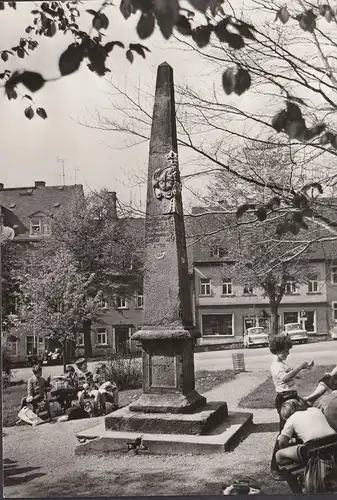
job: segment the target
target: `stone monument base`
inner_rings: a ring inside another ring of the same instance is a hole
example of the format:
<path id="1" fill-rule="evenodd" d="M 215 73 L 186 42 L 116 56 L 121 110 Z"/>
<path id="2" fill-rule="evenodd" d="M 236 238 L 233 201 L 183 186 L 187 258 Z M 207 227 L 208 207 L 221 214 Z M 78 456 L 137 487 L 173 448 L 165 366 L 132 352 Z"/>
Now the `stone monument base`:
<path id="1" fill-rule="evenodd" d="M 227 404 L 223 402 L 217 402 L 215 403 L 207 403 L 202 407 L 197 409 L 192 413 L 154 413 L 130 411 L 129 407 L 122 408 L 112 413 L 105 417 L 105 430 L 124 432 L 135 432 L 155 434 L 174 434 L 201 435 L 205 434 L 225 420 L 228 416 Z"/>
<path id="2" fill-rule="evenodd" d="M 130 406 L 131 411 L 135 412 L 158 413 L 192 413 L 205 406 L 206 402 L 206 398 L 194 390 L 193 390 L 186 394 L 179 392 L 173 392 L 160 394 L 158 393 L 144 393 L 134 402 Z"/>
<path id="3" fill-rule="evenodd" d="M 150 454 L 169 454 L 173 455 L 222 453 L 233 450 L 240 441 L 249 434 L 253 421 L 251 413 L 239 412 L 229 412 L 228 417 L 211 429 L 201 435 L 189 434 L 148 433 L 146 432 L 114 431 L 106 429 L 104 420 L 94 427 L 77 432 L 78 444 L 75 449 L 75 455 L 84 455 L 88 454 L 97 455 L 112 453 L 129 453 L 136 441 L 141 442 L 139 453 Z M 173 417 L 177 419 L 181 418 L 185 420 L 187 415 L 180 414 Z"/>

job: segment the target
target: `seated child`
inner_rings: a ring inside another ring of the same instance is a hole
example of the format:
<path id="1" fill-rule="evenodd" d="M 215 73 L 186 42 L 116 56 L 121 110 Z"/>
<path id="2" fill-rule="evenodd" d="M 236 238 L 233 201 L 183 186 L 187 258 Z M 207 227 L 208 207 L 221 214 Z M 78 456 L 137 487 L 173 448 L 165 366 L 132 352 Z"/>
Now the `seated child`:
<path id="1" fill-rule="evenodd" d="M 319 406 L 315 403 L 319 400 L 319 398 L 325 394 L 329 394 L 333 391 L 337 390 L 337 366 L 331 373 L 327 373 L 320 379 L 318 384 L 315 390 L 309 395 L 303 398 L 303 399 L 309 403 L 313 403 L 317 407 Z"/>
<path id="2" fill-rule="evenodd" d="M 105 415 L 106 412 L 106 402 L 108 402 L 112 404 L 114 409 L 118 409 L 118 389 L 115 383 L 111 382 L 112 381 L 109 381 L 105 382 L 99 387 L 98 392 L 98 402 L 101 406 L 102 410 Z"/>
<path id="3" fill-rule="evenodd" d="M 32 403 L 34 411 L 38 403 L 44 399 L 46 390 L 48 390 L 50 386 L 50 376 L 47 380 L 42 377 L 42 369 L 40 365 L 34 365 L 32 368 L 33 376 L 28 379 L 27 386 L 27 397 L 22 398 L 21 403 L 21 409 L 27 405 L 27 403 Z"/>
<path id="4" fill-rule="evenodd" d="M 320 380 L 315 390 L 309 395 L 303 398 L 307 403 L 321 410 L 324 414 L 330 426 L 337 432 L 337 367 L 330 373 L 326 373 Z"/>
<path id="5" fill-rule="evenodd" d="M 78 370 L 77 376 L 78 378 L 78 402 L 80 406 L 84 407 L 84 397 L 90 397 L 90 391 L 93 387 L 93 378 L 92 373 L 87 371 L 87 360 L 84 358 L 80 358 L 75 364 Z"/>
<path id="6" fill-rule="evenodd" d="M 107 380 L 107 374 L 106 365 L 102 364 L 96 369 L 96 373 L 93 377 L 93 387 L 91 390 L 90 395 L 94 396 L 95 400 L 94 405 L 97 412 L 99 407 L 101 408 L 103 413 L 106 413 L 106 402 L 110 403 L 115 407 L 113 408 L 118 408 L 118 389 L 115 383 Z"/>
<path id="7" fill-rule="evenodd" d="M 275 388 L 276 393 L 275 406 L 279 416 L 279 431 L 281 432 L 285 423 L 285 422 L 281 414 L 281 408 L 284 402 L 290 399 L 300 399 L 297 392 L 296 379 L 301 371 L 309 369 L 313 366 L 313 363 L 303 362 L 294 368 L 288 365 L 287 361 L 292 345 L 291 339 L 285 335 L 277 335 L 270 340 L 269 346 L 271 353 L 275 356 L 270 368 L 272 378 Z M 283 480 L 282 476 L 279 474 L 278 465 L 276 459 L 276 453 L 279 448 L 279 442 L 276 440 L 272 455 L 271 466 L 271 474 L 275 480 Z"/>
<path id="8" fill-rule="evenodd" d="M 281 416 L 286 422 L 278 438 L 280 447 L 276 454 L 276 459 L 279 465 L 290 460 L 297 462 L 305 461 L 306 458 L 304 454 L 305 449 L 303 445 L 289 446 L 292 439 L 296 436 L 302 440 L 304 444 L 308 443 L 312 440 L 336 434 L 330 426 L 322 412 L 316 408 L 310 408 L 303 399 L 297 400 L 293 398 L 283 403 L 281 410 Z"/>

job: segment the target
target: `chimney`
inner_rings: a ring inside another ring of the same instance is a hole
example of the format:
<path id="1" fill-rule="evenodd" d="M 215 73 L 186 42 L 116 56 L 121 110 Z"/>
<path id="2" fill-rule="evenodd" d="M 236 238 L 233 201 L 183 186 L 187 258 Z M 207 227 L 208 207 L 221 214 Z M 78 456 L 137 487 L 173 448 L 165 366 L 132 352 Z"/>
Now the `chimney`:
<path id="1" fill-rule="evenodd" d="M 45 181 L 35 181 L 35 188 L 41 187 L 45 187 L 46 184 Z"/>
<path id="2" fill-rule="evenodd" d="M 0 183 L 0 188 L 1 190 L 4 189 L 4 184 L 2 183 Z"/>
<path id="3" fill-rule="evenodd" d="M 117 195 L 115 191 L 111 192 L 109 192 L 109 197 L 111 204 L 111 215 L 117 218 Z"/>

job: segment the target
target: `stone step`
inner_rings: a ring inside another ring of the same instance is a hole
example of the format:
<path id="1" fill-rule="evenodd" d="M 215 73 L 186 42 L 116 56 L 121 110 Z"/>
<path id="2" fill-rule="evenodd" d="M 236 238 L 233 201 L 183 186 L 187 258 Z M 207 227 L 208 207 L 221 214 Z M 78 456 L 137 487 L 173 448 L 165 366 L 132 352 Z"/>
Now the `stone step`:
<path id="1" fill-rule="evenodd" d="M 89 454 L 100 455 L 113 452 L 126 453 L 130 451 L 137 438 L 142 442 L 138 453 L 169 454 L 204 454 L 221 453 L 232 450 L 238 443 L 242 439 L 248 434 L 253 422 L 253 416 L 251 413 L 239 412 L 229 412 L 228 417 L 224 422 L 213 429 L 212 432 L 206 435 L 162 434 L 152 434 L 129 432 L 110 431 L 105 429 L 104 421 L 94 427 L 78 432 L 76 436 L 79 443 L 75 449 L 75 455 L 84 455 Z"/>

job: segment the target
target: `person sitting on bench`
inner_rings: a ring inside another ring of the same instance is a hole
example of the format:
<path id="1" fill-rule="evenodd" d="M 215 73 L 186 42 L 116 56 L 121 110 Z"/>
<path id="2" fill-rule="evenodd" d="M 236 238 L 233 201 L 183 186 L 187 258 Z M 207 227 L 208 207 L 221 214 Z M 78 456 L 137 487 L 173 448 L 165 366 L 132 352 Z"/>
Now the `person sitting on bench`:
<path id="1" fill-rule="evenodd" d="M 31 403 L 35 412 L 37 404 L 44 399 L 46 390 L 50 387 L 50 376 L 47 380 L 42 377 L 42 369 L 40 365 L 34 365 L 32 368 L 33 376 L 28 379 L 27 386 L 27 396 L 21 399 L 21 409 L 27 405 L 27 403 Z"/>
<path id="2" fill-rule="evenodd" d="M 326 373 L 319 381 L 317 386 L 313 392 L 309 395 L 302 398 L 309 404 L 321 410 L 324 414 L 330 426 L 337 432 L 337 365 L 330 373 Z"/>
<path id="3" fill-rule="evenodd" d="M 302 399 L 298 400 L 290 399 L 283 404 L 281 410 L 281 415 L 286 421 L 285 425 L 278 438 L 280 447 L 276 454 L 276 459 L 279 465 L 289 461 L 302 462 L 306 462 L 306 456 L 305 451 L 307 447 L 303 446 L 313 440 L 336 434 L 332 427 L 328 423 L 323 413 L 317 408 L 308 407 L 307 403 Z M 303 443 L 303 445 L 291 445 L 293 439 L 297 436 Z"/>

